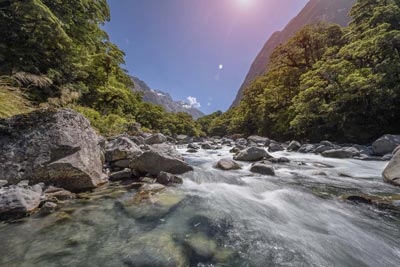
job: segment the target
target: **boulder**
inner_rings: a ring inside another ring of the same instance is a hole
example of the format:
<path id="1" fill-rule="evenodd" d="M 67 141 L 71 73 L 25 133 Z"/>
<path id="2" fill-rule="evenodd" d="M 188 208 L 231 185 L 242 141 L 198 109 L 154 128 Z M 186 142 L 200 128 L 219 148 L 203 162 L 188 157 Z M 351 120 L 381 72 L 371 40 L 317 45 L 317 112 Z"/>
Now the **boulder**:
<path id="1" fill-rule="evenodd" d="M 163 143 L 167 141 L 167 139 L 164 135 L 160 133 L 157 133 L 145 139 L 145 143 L 150 145 L 155 144 Z"/>
<path id="2" fill-rule="evenodd" d="M 271 158 L 271 157 L 267 152 L 265 149 L 256 147 L 250 147 L 241 151 L 236 155 L 234 157 L 235 160 L 244 161 L 257 161 L 261 160 L 265 158 Z"/>
<path id="3" fill-rule="evenodd" d="M 197 153 L 198 151 L 198 150 L 191 148 L 190 148 L 185 152 L 190 153 Z"/>
<path id="4" fill-rule="evenodd" d="M 266 161 L 261 161 L 263 162 L 258 162 L 253 164 L 250 169 L 251 172 L 265 175 L 269 175 L 274 176 L 275 174 L 274 168 L 270 162 Z"/>
<path id="5" fill-rule="evenodd" d="M 139 146 L 142 145 L 146 144 L 145 140 L 146 139 L 141 136 L 128 136 L 129 139 L 137 145 Z"/>
<path id="6" fill-rule="evenodd" d="M 400 186 L 400 150 L 397 150 L 396 154 L 393 157 L 389 163 L 384 170 L 383 175 L 385 181 L 390 183 L 396 185 Z"/>
<path id="7" fill-rule="evenodd" d="M 287 151 L 298 151 L 300 149 L 301 145 L 298 141 L 291 141 L 289 145 L 288 146 Z"/>
<path id="8" fill-rule="evenodd" d="M 284 148 L 281 144 L 277 143 L 273 143 L 269 144 L 269 152 L 276 152 L 285 150 Z"/>
<path id="9" fill-rule="evenodd" d="M 182 178 L 179 177 L 173 174 L 161 171 L 157 176 L 157 182 L 163 185 L 180 184 L 184 183 L 183 182 Z"/>
<path id="10" fill-rule="evenodd" d="M 360 155 L 359 151 L 356 148 L 352 147 L 344 147 L 346 148 L 334 149 L 328 150 L 323 152 L 322 155 L 322 156 L 332 158 L 342 158 L 340 159 L 347 158 L 352 158 L 352 157 Z"/>
<path id="11" fill-rule="evenodd" d="M 333 148 L 332 146 L 321 145 L 317 146 L 314 150 L 313 148 L 312 152 L 315 153 L 319 154 L 329 150 L 332 150 Z"/>
<path id="12" fill-rule="evenodd" d="M 270 141 L 269 138 L 265 137 L 257 136 L 258 135 L 253 135 L 247 138 L 248 143 L 249 142 L 251 142 L 255 144 L 259 144 L 268 145 Z"/>
<path id="13" fill-rule="evenodd" d="M 0 188 L 0 218 L 5 219 L 24 216 L 37 209 L 40 203 L 41 198 L 41 194 L 33 190 L 29 187 L 26 188 L 18 186 L 13 185 L 9 187 L 4 187 Z"/>
<path id="14" fill-rule="evenodd" d="M 107 177 L 103 172 L 103 154 L 99 144 L 100 138 L 90 126 L 90 122 L 80 114 L 74 111 L 66 109 L 57 110 L 41 109 L 28 114 L 20 115 L 6 119 L 0 119 L 0 179 L 6 180 L 11 184 L 15 184 L 22 180 L 29 180 L 31 184 L 41 183 L 52 184 L 70 190 L 81 190 L 93 188 L 105 182 Z"/>
<path id="15" fill-rule="evenodd" d="M 237 140 L 236 138 L 235 144 L 237 145 L 246 147 L 248 143 L 246 139 L 242 138 L 238 138 Z"/>
<path id="16" fill-rule="evenodd" d="M 0 187 L 2 187 L 8 184 L 8 181 L 4 180 L 0 180 Z"/>
<path id="17" fill-rule="evenodd" d="M 222 159 L 216 163 L 215 168 L 217 168 L 223 170 L 234 170 L 241 169 L 242 167 L 240 164 L 232 160 L 228 159 L 224 158 L 226 159 Z"/>
<path id="18" fill-rule="evenodd" d="M 209 150 L 214 148 L 210 143 L 206 142 L 207 143 L 202 143 L 201 146 L 202 149 Z"/>
<path id="19" fill-rule="evenodd" d="M 122 160 L 130 159 L 136 156 L 141 154 L 142 152 L 137 144 L 132 141 L 128 138 L 123 136 L 119 136 L 115 138 L 114 138 L 107 143 L 106 146 L 105 160 L 108 162 L 114 162 Z M 122 167 L 124 166 L 119 166 Z"/>
<path id="20" fill-rule="evenodd" d="M 308 153 L 312 152 L 315 148 L 315 145 L 311 144 L 305 144 L 303 145 L 302 145 L 298 151 L 300 153 Z"/>
<path id="21" fill-rule="evenodd" d="M 189 166 L 186 162 L 184 162 L 182 157 L 173 147 L 166 144 L 160 144 L 158 145 L 154 145 L 150 147 L 139 156 L 131 160 L 129 168 L 137 172 L 142 173 L 148 173 L 154 175 L 158 175 L 162 171 L 174 174 L 182 174 L 189 171 L 193 171 L 193 167 Z"/>
<path id="22" fill-rule="evenodd" d="M 400 145 L 400 135 L 388 135 L 390 134 L 382 136 L 378 139 L 372 144 L 372 148 L 373 154 L 382 156 L 389 153 L 392 153 L 395 148 Z"/>

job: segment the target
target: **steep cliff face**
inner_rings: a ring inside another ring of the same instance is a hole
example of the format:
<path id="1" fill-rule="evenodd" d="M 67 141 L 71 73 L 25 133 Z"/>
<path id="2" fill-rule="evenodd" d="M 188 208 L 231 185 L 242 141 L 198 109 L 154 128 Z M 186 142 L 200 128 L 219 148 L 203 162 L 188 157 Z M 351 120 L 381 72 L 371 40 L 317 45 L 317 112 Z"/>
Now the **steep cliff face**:
<path id="1" fill-rule="evenodd" d="M 290 21 L 288 25 L 281 31 L 276 32 L 271 36 L 257 56 L 250 69 L 243 83 L 240 88 L 236 97 L 231 107 L 237 106 L 241 101 L 245 88 L 249 86 L 252 81 L 265 72 L 271 55 L 274 49 L 279 45 L 287 41 L 299 30 L 306 25 L 321 21 L 325 21 L 331 23 L 336 23 L 340 25 L 345 26 L 349 23 L 350 19 L 348 14 L 352 6 L 355 2 L 355 0 L 310 0 L 300 13 Z"/>
<path id="2" fill-rule="evenodd" d="M 174 101 L 171 96 L 167 93 L 160 91 L 151 89 L 145 82 L 136 77 L 131 77 L 135 85 L 135 87 L 131 90 L 138 92 L 143 92 L 143 101 L 159 105 L 163 107 L 168 112 L 176 113 L 179 112 L 185 112 L 191 115 L 195 119 L 197 119 L 205 115 L 205 114 L 198 109 L 192 106 L 184 101 Z"/>

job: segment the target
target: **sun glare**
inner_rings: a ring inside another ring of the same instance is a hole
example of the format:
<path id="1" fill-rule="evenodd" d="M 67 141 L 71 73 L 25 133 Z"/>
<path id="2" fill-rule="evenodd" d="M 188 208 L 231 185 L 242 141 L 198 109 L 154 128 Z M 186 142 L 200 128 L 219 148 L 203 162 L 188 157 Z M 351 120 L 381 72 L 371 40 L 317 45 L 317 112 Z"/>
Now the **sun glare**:
<path id="1" fill-rule="evenodd" d="M 252 0 L 235 0 L 242 6 L 249 6 L 251 4 Z"/>

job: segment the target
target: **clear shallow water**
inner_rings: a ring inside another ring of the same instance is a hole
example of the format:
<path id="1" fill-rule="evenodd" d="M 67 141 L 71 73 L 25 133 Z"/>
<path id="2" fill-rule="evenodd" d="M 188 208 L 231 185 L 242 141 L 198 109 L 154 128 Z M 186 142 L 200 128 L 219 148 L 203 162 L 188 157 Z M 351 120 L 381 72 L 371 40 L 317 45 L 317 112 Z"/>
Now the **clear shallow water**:
<path id="1" fill-rule="evenodd" d="M 250 164 L 244 163 L 243 169 L 238 171 L 221 171 L 213 168 L 213 164 L 223 157 L 231 157 L 227 148 L 216 151 L 201 151 L 195 154 L 188 154 L 181 148 L 186 160 L 195 166 L 195 171 L 184 175 L 184 184 L 155 196 L 150 201 L 134 202 L 136 191 L 127 189 L 122 185 L 114 185 L 110 188 L 101 188 L 89 196 L 66 204 L 56 213 L 46 217 L 35 215 L 14 224 L 0 224 L 0 237 L 2 246 L 0 252 L 0 266 L 261 266 L 400 266 L 400 213 L 398 207 L 386 208 L 343 201 L 339 196 L 364 194 L 381 195 L 400 195 L 400 189 L 382 182 L 381 174 L 386 162 L 368 162 L 353 160 L 328 159 L 315 155 L 280 152 L 272 154 L 276 157 L 285 156 L 292 161 L 288 164 L 276 164 L 276 177 L 256 175 L 249 172 Z"/>

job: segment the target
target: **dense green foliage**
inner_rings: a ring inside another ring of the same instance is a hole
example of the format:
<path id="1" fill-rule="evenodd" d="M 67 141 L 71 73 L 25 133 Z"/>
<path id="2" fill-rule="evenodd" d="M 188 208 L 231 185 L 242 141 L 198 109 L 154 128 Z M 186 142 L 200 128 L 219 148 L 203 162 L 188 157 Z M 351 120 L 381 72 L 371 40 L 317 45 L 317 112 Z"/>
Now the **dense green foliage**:
<path id="1" fill-rule="evenodd" d="M 100 26 L 110 20 L 110 12 L 107 0 L 4 0 L 0 4 L 0 31 L 2 36 L 0 40 L 0 74 L 3 81 L 7 81 L 6 85 L 22 89 L 29 99 L 38 105 L 42 103 L 58 107 L 68 106 L 77 109 L 90 118 L 94 126 L 104 134 L 113 134 L 124 131 L 129 123 L 138 122 L 147 128 L 171 134 L 180 133 L 184 134 L 197 135 L 201 134 L 199 125 L 195 123 L 191 117 L 185 114 L 168 114 L 160 107 L 142 102 L 141 95 L 130 91 L 133 84 L 127 73 L 121 66 L 124 62 L 124 54 L 115 44 L 111 43 L 107 34 Z"/>
<path id="2" fill-rule="evenodd" d="M 230 110 L 212 122 L 209 130 L 211 134 L 220 134 L 237 133 L 250 134 L 257 133 L 279 139 L 297 138 L 314 140 L 331 139 L 340 141 L 367 142 L 384 133 L 400 133 L 400 119 L 400 0 L 358 0 L 351 11 L 352 21 L 346 29 L 337 25 L 319 24 L 306 26 L 285 44 L 276 48 L 272 56 L 266 73 L 253 82 L 245 91 L 243 99 L 238 107 Z"/>
<path id="3" fill-rule="evenodd" d="M 201 131 L 207 134 L 208 136 L 210 128 L 212 122 L 217 118 L 222 115 L 222 112 L 220 111 L 218 111 L 211 114 L 205 116 L 198 119 L 197 122 L 200 126 L 201 127 Z"/>

